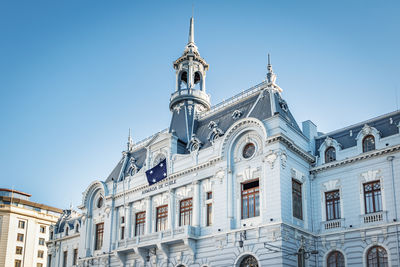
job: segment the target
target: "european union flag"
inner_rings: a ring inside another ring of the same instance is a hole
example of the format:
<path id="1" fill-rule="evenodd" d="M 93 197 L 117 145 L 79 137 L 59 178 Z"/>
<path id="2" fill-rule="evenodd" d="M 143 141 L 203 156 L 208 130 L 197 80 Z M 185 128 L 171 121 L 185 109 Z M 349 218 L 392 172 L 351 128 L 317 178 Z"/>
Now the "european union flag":
<path id="1" fill-rule="evenodd" d="M 166 159 L 164 159 L 157 165 L 151 169 L 146 171 L 146 174 L 149 185 L 151 185 L 160 181 L 167 177 L 167 172 Z"/>

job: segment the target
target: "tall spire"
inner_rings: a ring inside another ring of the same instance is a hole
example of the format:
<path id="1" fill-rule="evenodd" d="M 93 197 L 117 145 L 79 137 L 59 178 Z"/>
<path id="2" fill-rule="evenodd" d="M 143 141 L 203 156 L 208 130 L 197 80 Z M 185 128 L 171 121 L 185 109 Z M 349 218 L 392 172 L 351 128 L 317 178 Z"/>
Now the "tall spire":
<path id="1" fill-rule="evenodd" d="M 192 16 L 190 20 L 190 26 L 189 33 L 188 44 L 193 43 L 194 45 L 194 17 Z"/>

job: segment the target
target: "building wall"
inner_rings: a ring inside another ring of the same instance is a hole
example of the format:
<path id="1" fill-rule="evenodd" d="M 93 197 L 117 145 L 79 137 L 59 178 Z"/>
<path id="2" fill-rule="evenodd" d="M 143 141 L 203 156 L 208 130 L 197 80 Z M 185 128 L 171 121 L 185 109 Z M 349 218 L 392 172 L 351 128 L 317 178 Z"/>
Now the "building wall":
<path id="1" fill-rule="evenodd" d="M 2 217 L 1 236 L 1 242 L 0 244 L 3 248 L 0 253 L 0 259 L 6 267 L 14 267 L 15 261 L 17 259 L 22 261 L 23 266 L 28 267 L 36 267 L 38 262 L 46 266 L 46 259 L 47 251 L 46 242 L 48 239 L 49 226 L 57 222 L 58 216 L 52 214 L 48 214 L 47 211 L 40 212 L 19 207 L 2 204 L 0 208 L 0 216 Z M 16 255 L 16 249 L 17 245 L 23 248 L 22 255 Z M 24 238 L 23 242 L 17 241 L 17 237 L 18 233 L 24 234 Z M 24 229 L 20 229 L 18 226 L 19 221 L 24 221 L 25 225 Z M 40 226 L 44 226 L 47 231 L 44 233 L 40 233 Z M 39 238 L 44 238 L 44 245 L 39 245 Z M 43 251 L 43 258 L 38 258 L 38 251 Z"/>

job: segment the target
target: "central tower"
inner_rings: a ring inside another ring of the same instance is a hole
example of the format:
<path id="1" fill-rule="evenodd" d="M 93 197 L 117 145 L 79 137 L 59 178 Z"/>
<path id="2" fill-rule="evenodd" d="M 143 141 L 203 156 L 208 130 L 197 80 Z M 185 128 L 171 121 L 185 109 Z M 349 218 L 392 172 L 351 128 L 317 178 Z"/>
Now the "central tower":
<path id="1" fill-rule="evenodd" d="M 181 57 L 180 57 L 172 64 L 176 72 L 176 86 L 175 91 L 171 96 L 169 107 L 173 114 L 171 122 L 170 131 L 174 133 L 182 142 L 187 143 L 191 140 L 195 126 L 196 114 L 210 109 L 210 98 L 206 91 L 206 82 L 205 84 L 206 72 L 209 67 L 206 61 L 202 58 L 194 41 L 194 20 L 192 16 L 190 20 L 190 25 L 188 42 Z"/>

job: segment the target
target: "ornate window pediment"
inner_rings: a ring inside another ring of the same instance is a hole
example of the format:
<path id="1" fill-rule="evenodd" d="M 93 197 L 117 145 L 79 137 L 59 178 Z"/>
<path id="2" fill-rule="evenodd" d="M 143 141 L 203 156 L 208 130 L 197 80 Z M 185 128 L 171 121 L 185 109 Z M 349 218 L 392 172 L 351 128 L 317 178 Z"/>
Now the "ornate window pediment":
<path id="1" fill-rule="evenodd" d="M 368 152 L 376 149 L 376 144 L 378 140 L 379 140 L 381 135 L 379 131 L 375 128 L 365 124 L 356 137 L 358 150 L 361 153 Z"/>
<path id="2" fill-rule="evenodd" d="M 328 136 L 327 136 L 324 141 L 321 145 L 319 149 L 320 156 L 323 161 L 322 163 L 328 163 L 336 160 L 337 152 L 341 150 L 342 146 L 340 143 L 339 143 L 334 139 Z"/>
<path id="3" fill-rule="evenodd" d="M 136 164 L 136 159 L 133 157 L 131 157 L 129 161 L 128 173 L 131 177 L 132 176 L 137 173 L 138 169 L 138 166 Z"/>
<path id="4" fill-rule="evenodd" d="M 224 135 L 224 132 L 219 128 L 217 123 L 213 121 L 210 121 L 208 125 L 208 127 L 211 131 L 208 136 L 208 140 L 213 144 L 218 138 Z"/>

